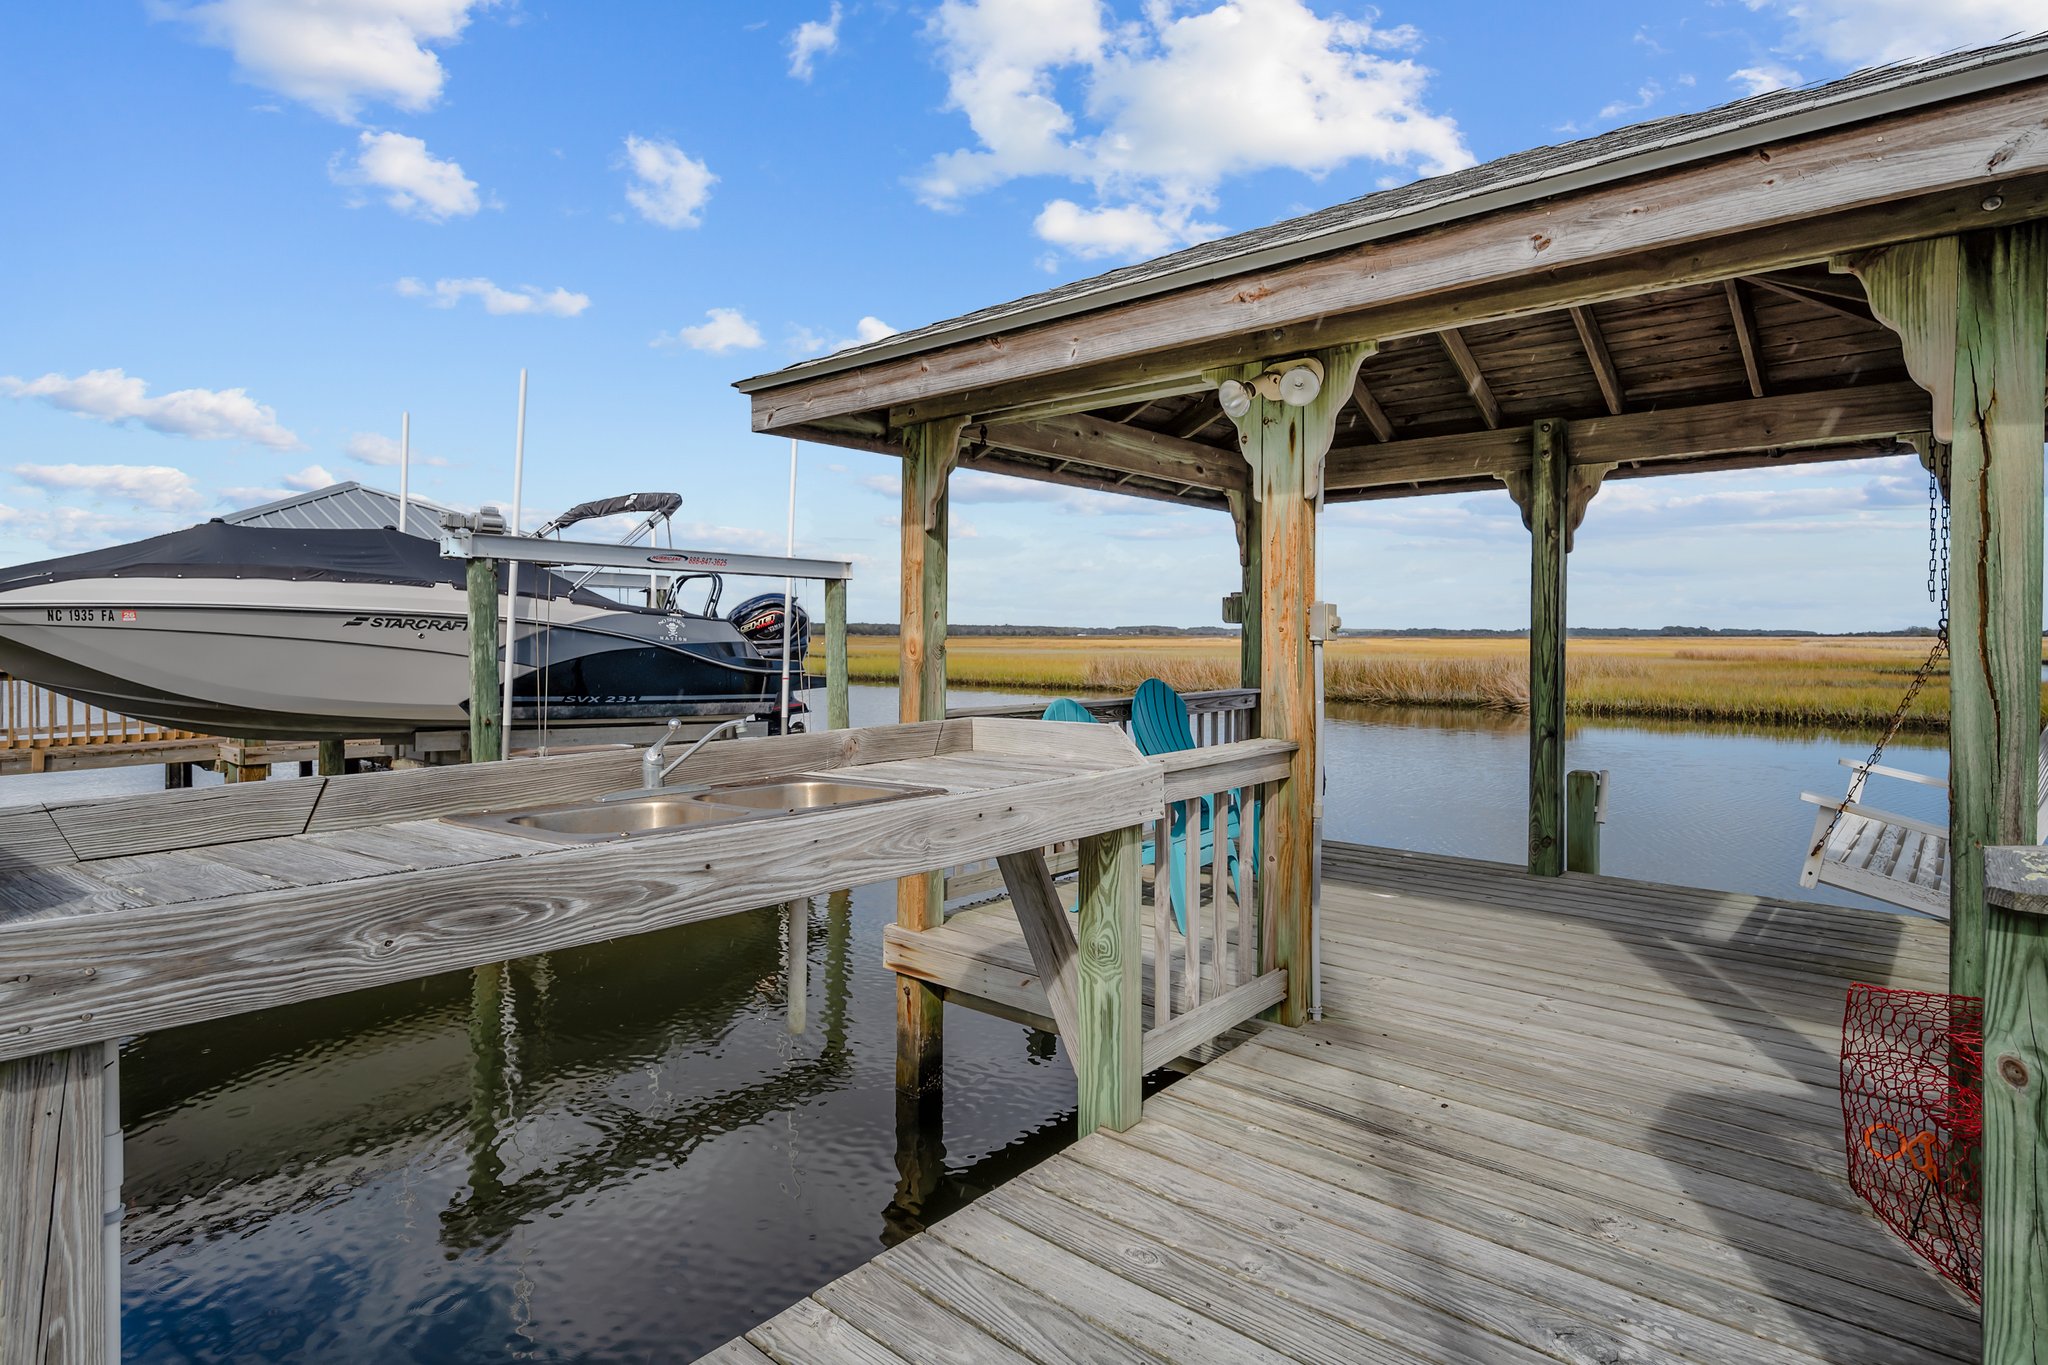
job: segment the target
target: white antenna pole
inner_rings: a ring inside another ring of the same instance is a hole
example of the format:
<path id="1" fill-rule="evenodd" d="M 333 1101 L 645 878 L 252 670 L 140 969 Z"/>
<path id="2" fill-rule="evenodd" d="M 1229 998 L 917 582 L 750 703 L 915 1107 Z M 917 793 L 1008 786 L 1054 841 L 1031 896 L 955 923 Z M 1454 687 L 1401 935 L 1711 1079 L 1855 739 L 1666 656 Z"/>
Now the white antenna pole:
<path id="1" fill-rule="evenodd" d="M 402 533 L 407 531 L 409 512 L 409 411 L 402 413 L 401 424 L 400 481 L 399 500 L 400 504 L 398 530 Z"/>
<path id="2" fill-rule="evenodd" d="M 789 725 L 790 679 L 794 578 L 785 578 L 785 585 L 780 680 L 780 712 L 782 729 L 786 734 Z M 790 443 L 790 460 L 786 539 L 786 556 L 794 558 L 794 527 L 798 461 L 798 440 L 792 436 Z"/>
<path id="3" fill-rule="evenodd" d="M 505 643 L 502 664 L 501 733 L 501 757 L 510 758 L 513 730 L 512 699 L 514 673 L 514 650 L 520 565 L 515 561 L 508 566 Z M 513 494 L 509 534 L 521 535 L 524 449 L 527 397 L 527 371 L 523 367 L 520 372 Z"/>

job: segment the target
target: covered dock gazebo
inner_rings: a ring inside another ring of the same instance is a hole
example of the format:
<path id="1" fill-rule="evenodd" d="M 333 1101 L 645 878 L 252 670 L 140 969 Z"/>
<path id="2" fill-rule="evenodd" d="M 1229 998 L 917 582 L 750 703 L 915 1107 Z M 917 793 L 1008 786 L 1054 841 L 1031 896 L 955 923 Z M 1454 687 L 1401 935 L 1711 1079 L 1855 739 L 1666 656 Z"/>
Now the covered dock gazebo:
<path id="1" fill-rule="evenodd" d="M 2042 620 L 2044 370 L 2048 370 L 2048 38 L 2035 38 L 1755 97 L 1407 185 L 744 381 L 756 430 L 902 458 L 902 720 L 937 719 L 945 701 L 949 474 L 962 468 L 1200 506 L 1232 516 L 1242 561 L 1243 686 L 1257 690 L 1255 735 L 1293 745 L 1286 773 L 1260 808 L 1261 969 L 1287 973 L 1271 1021 L 1294 1026 L 1306 1018 L 1312 945 L 1315 530 L 1324 503 L 1506 487 L 1529 525 L 1532 569 L 1528 874 L 1563 873 L 1566 587 L 1571 536 L 1606 480 L 1919 453 L 1942 481 L 1953 524 L 1949 990 L 1986 999 L 1985 1361 L 2038 1360 L 2048 1321 L 2048 921 L 2023 907 L 1987 906 L 1983 849 L 2034 842 Z M 937 1073 L 941 988 L 899 975 L 899 1084 L 914 1091 Z M 898 926 L 908 934 L 942 928 L 942 887 L 929 876 L 902 885 Z"/>

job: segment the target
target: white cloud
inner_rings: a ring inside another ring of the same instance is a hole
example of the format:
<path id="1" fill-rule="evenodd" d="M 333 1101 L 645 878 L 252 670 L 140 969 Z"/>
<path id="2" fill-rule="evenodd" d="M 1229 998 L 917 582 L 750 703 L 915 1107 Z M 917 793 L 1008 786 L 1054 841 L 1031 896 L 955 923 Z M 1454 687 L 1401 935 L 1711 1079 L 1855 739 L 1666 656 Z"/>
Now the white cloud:
<path id="1" fill-rule="evenodd" d="M 50 494 L 80 493 L 99 500 L 114 500 L 162 511 L 189 510 L 206 503 L 188 473 L 170 466 L 100 465 L 63 464 L 59 465 L 19 464 L 9 470 L 15 480 Z"/>
<path id="2" fill-rule="evenodd" d="M 343 481 L 318 463 L 308 465 L 296 473 L 284 475 L 281 481 L 290 490 L 303 492 L 318 490 Z"/>
<path id="3" fill-rule="evenodd" d="M 456 42 L 474 11 L 494 0 L 211 0 L 169 13 L 194 27 L 203 41 L 231 51 L 239 74 L 251 83 L 293 99 L 339 121 L 352 122 L 364 103 L 381 102 L 412 113 L 428 109 L 439 99 L 447 74 L 431 48 Z"/>
<path id="4" fill-rule="evenodd" d="M 161 512 L 110 512 L 62 505 L 25 509 L 0 504 L 0 533 L 16 543 L 39 547 L 43 551 L 69 552 L 133 540 L 177 529 L 184 518 Z"/>
<path id="5" fill-rule="evenodd" d="M 1152 209 L 1130 204 L 1088 209 L 1062 198 L 1049 202 L 1033 223 L 1039 238 L 1083 258 L 1110 257 L 1137 258 L 1161 254 L 1183 243 L 1210 239 L 1223 233 L 1221 225 L 1193 222 L 1191 212 Z"/>
<path id="6" fill-rule="evenodd" d="M 625 140 L 626 163 L 636 180 L 626 191 L 627 200 L 645 220 L 667 228 L 695 227 L 701 223 L 703 208 L 717 179 L 704 162 L 691 158 L 671 141 L 628 136 Z"/>
<path id="7" fill-rule="evenodd" d="M 1319 16 L 1302 0 L 1231 0 L 1191 12 L 1168 2 L 1147 4 L 1142 20 L 1114 26 L 1101 0 L 944 0 L 929 26 L 948 72 L 950 104 L 966 115 L 978 144 L 937 157 L 919 183 L 920 195 L 934 207 L 951 207 L 970 194 L 1024 176 L 1053 175 L 1092 185 L 1100 205 L 1092 210 L 1049 204 L 1038 223 L 1095 254 L 1140 254 L 1215 234 L 1218 229 L 1196 216 L 1214 205 L 1216 187 L 1228 176 L 1278 167 L 1321 176 L 1358 157 L 1435 175 L 1473 162 L 1455 122 L 1423 104 L 1427 70 L 1388 51 L 1412 48 L 1419 41 L 1412 27 L 1378 28 L 1369 20 Z"/>
<path id="8" fill-rule="evenodd" d="M 649 344 L 658 347 L 682 346 L 695 350 L 721 354 L 734 349 L 750 349 L 763 345 L 763 337 L 757 326 L 735 308 L 713 308 L 706 311 L 708 321 L 702 324 L 680 328 L 674 333 L 662 333 Z"/>
<path id="9" fill-rule="evenodd" d="M 434 158 L 421 139 L 393 132 L 364 131 L 360 134 L 358 156 L 353 166 L 344 166 L 339 156 L 330 162 L 329 175 L 338 184 L 364 187 L 383 192 L 386 204 L 395 211 L 431 222 L 443 222 L 450 218 L 474 215 L 482 207 L 476 182 L 467 178 L 458 162 Z"/>
<path id="10" fill-rule="evenodd" d="M 1921 0 L 1744 0 L 1753 9 L 1764 9 L 1782 16 L 1795 43 L 1838 64 L 1856 66 L 1899 61 L 1995 42 L 2012 35 L 2037 33 L 2048 26 L 2041 0 L 1950 0 L 1934 5 Z"/>
<path id="11" fill-rule="evenodd" d="M 1765 61 L 1755 65 L 1738 69 L 1730 74 L 1728 81 L 1742 87 L 1744 95 L 1753 96 L 1780 89 L 1795 87 L 1803 83 L 1804 78 L 1798 70 L 1780 63 Z"/>
<path id="12" fill-rule="evenodd" d="M 303 448 L 297 436 L 277 423 L 275 409 L 252 400 L 244 389 L 186 389 L 149 397 L 147 383 L 116 368 L 69 377 L 53 373 L 28 381 L 0 375 L 0 389 L 17 398 L 37 398 L 57 408 L 113 424 L 135 422 L 156 431 L 198 439 L 230 439 L 250 441 L 284 451 Z"/>
<path id="13" fill-rule="evenodd" d="M 813 77 L 815 58 L 837 50 L 842 7 L 838 0 L 833 0 L 827 20 L 806 21 L 791 33 L 789 71 L 791 76 L 807 82 Z"/>
<path id="14" fill-rule="evenodd" d="M 229 486 L 221 488 L 219 501 L 223 504 L 237 509 L 257 506 L 291 497 L 294 491 L 282 487 L 260 486 Z"/>
<path id="15" fill-rule="evenodd" d="M 379 467 L 396 467 L 400 461 L 400 444 L 388 436 L 377 433 L 356 433 L 345 443 L 344 452 L 349 458 L 363 464 Z"/>
<path id="16" fill-rule="evenodd" d="M 415 278 L 407 277 L 398 281 L 395 287 L 401 296 L 428 299 L 434 307 L 453 308 L 465 296 L 474 296 L 480 299 L 486 312 L 496 315 L 537 314 L 571 318 L 580 314 L 590 305 L 590 296 L 557 287 L 549 291 L 533 285 L 521 285 L 515 290 L 504 289 L 488 278 L 439 279 L 430 287 Z"/>
<path id="17" fill-rule="evenodd" d="M 395 468 L 400 464 L 401 450 L 399 441 L 381 433 L 359 433 L 353 434 L 344 444 L 343 452 L 348 459 L 370 466 Z M 449 463 L 446 459 L 413 451 L 409 456 L 411 464 L 418 466 L 447 467 Z"/>
<path id="18" fill-rule="evenodd" d="M 1626 114 L 1644 111 L 1651 107 L 1666 93 L 1662 83 L 1653 79 L 1639 87 L 1633 100 L 1615 100 L 1602 107 L 1598 115 L 1599 120 L 1610 120 Z"/>
<path id="19" fill-rule="evenodd" d="M 801 355 L 827 354 L 881 340 L 895 334 L 898 330 L 877 317 L 869 315 L 861 318 L 856 325 L 854 336 L 835 339 L 809 328 L 798 326 L 792 328 L 790 338 L 792 350 Z"/>

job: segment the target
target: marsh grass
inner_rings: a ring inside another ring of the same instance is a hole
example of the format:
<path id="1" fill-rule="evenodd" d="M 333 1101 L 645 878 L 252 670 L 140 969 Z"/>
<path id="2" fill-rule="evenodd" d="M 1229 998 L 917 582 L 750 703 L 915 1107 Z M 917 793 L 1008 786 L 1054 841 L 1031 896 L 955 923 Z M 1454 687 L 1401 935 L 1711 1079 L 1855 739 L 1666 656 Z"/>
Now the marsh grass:
<path id="1" fill-rule="evenodd" d="M 1567 709 L 1583 716 L 1727 721 L 1761 725 L 1881 725 L 1888 719 L 1932 643 L 1924 637 L 1838 639 L 1752 638 L 1726 642 L 1696 637 L 1574 640 L 1568 645 Z M 1027 691 L 1130 693 L 1144 678 L 1157 676 L 1182 692 L 1234 687 L 1238 680 L 1238 643 L 1230 638 L 1100 637 L 1082 638 L 958 637 L 948 643 L 948 674 L 952 684 Z M 1387 706 L 1446 707 L 1516 714 L 1528 707 L 1527 643 L 1520 639 L 1349 637 L 1333 642 L 1326 651 L 1326 689 L 1329 700 Z M 858 636 L 849 641 L 849 671 L 856 681 L 893 681 L 897 672 L 894 637 Z M 1925 732 L 1946 728 L 1949 674 L 1944 660 L 1916 702 L 1905 727 Z"/>

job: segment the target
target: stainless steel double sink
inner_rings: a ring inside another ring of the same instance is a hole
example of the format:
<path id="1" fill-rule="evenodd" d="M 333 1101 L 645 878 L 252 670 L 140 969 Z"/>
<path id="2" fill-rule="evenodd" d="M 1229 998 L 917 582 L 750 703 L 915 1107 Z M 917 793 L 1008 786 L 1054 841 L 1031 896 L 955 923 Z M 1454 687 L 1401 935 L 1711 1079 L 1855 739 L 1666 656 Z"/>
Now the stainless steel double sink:
<path id="1" fill-rule="evenodd" d="M 794 816 L 805 812 L 854 807 L 941 793 L 942 788 L 905 786 L 829 775 L 806 774 L 751 783 L 622 793 L 607 798 L 560 805 L 444 817 L 450 822 L 557 843 L 593 843 L 701 826 Z"/>

